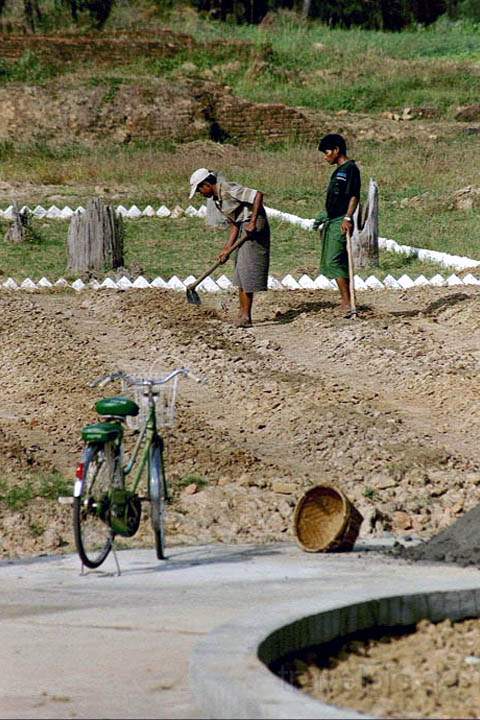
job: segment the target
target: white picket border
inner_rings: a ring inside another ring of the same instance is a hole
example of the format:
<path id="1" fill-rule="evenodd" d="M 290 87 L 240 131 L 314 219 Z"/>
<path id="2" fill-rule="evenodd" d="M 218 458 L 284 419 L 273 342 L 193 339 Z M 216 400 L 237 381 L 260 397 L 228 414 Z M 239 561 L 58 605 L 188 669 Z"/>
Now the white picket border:
<path id="1" fill-rule="evenodd" d="M 387 251 L 415 257 L 422 261 L 435 263 L 443 267 L 458 270 L 480 267 L 480 261 L 464 256 L 453 255 L 448 253 L 412 246 L 402 245 L 391 239 L 379 237 L 379 247 Z M 198 209 L 190 205 L 185 209 L 177 205 L 172 211 L 163 204 L 157 211 L 149 204 L 142 210 L 135 205 L 127 208 L 119 204 L 116 208 L 116 213 L 124 218 L 133 220 L 147 217 L 163 219 L 170 218 L 175 219 L 183 216 L 205 218 L 207 211 L 205 204 Z M 19 211 L 29 213 L 38 218 L 68 220 L 75 214 L 80 214 L 86 211 L 81 205 L 74 210 L 66 205 L 62 210 L 54 205 L 46 209 L 38 204 L 33 210 L 28 206 L 23 206 Z M 308 219 L 265 206 L 265 209 L 268 217 L 299 226 L 305 230 L 313 230 L 314 219 Z M 11 204 L 4 210 L 0 210 L 0 219 L 12 220 L 14 208 Z M 287 279 L 287 286 L 294 290 L 297 282 L 294 278 L 293 282 Z M 418 278 L 415 282 L 420 285 L 423 281 Z M 455 280 L 451 280 L 450 284 L 455 284 Z M 402 278 L 397 281 L 402 285 Z M 358 287 L 363 287 L 361 282 Z"/>
<path id="2" fill-rule="evenodd" d="M 150 281 L 141 275 L 132 280 L 124 275 L 118 280 L 107 277 L 101 282 L 94 279 L 85 283 L 80 277 L 69 283 L 64 277 L 52 282 L 44 276 L 36 283 L 30 277 L 18 282 L 11 277 L 0 284 L 0 289 L 33 291 L 38 290 L 49 290 L 53 288 L 70 288 L 78 292 L 89 289 L 126 291 L 149 288 L 185 292 L 188 286 L 196 281 L 195 276 L 190 275 L 183 280 L 174 274 L 168 281 L 159 276 Z M 452 287 L 462 285 L 480 286 L 480 278 L 470 273 L 461 278 L 454 273 L 447 277 L 437 274 L 428 280 L 423 274 L 414 279 L 404 273 L 398 279 L 388 274 L 382 281 L 372 274 L 365 280 L 356 274 L 354 278 L 355 289 L 359 291 L 398 290 L 414 290 L 425 287 Z M 290 273 L 279 279 L 269 274 L 267 287 L 272 290 L 338 290 L 336 282 L 322 275 L 312 278 L 307 274 L 301 275 L 298 280 Z M 215 280 L 210 275 L 198 285 L 198 290 L 207 293 L 225 292 L 234 289 L 233 283 L 225 274 Z"/>

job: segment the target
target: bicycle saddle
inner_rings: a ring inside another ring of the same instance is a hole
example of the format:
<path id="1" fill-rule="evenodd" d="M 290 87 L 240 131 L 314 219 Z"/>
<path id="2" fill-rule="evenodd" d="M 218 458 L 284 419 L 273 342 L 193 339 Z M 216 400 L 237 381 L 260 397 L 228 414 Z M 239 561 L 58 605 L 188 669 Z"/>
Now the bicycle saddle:
<path id="1" fill-rule="evenodd" d="M 125 397 L 118 396 L 114 397 L 104 398 L 100 400 L 95 404 L 95 408 L 98 414 L 104 416 L 114 416 L 118 417 L 137 416 L 139 412 L 139 406 L 132 400 Z"/>

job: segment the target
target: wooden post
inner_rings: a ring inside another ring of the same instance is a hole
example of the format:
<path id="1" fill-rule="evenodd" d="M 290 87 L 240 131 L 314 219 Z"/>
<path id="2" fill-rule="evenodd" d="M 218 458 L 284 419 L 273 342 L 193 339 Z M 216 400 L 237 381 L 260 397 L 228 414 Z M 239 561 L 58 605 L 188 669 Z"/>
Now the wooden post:
<path id="1" fill-rule="evenodd" d="M 375 180 L 370 179 L 367 204 L 363 215 L 359 205 L 355 214 L 355 228 L 352 238 L 353 259 L 356 267 L 379 266 L 378 227 L 379 203 L 379 197 L 378 186 Z"/>
<path id="2" fill-rule="evenodd" d="M 16 244 L 25 243 L 29 224 L 29 218 L 26 212 L 20 213 L 18 209 L 17 203 L 14 203 L 13 208 L 13 220 L 4 237 L 5 242 Z"/>
<path id="3" fill-rule="evenodd" d="M 302 15 L 305 19 L 310 17 L 311 10 L 312 0 L 303 0 L 302 5 Z"/>
<path id="4" fill-rule="evenodd" d="M 351 235 L 347 231 L 346 240 L 348 258 L 349 280 L 350 302 L 350 317 L 354 319 L 357 317 L 356 303 L 355 288 L 355 283 L 354 279 L 355 275 L 354 268 L 354 264 L 352 248 Z"/>
<path id="5" fill-rule="evenodd" d="M 124 263 L 123 250 L 124 230 L 123 219 L 116 216 L 113 206 L 105 206 L 101 198 L 95 198 L 90 201 L 84 214 L 74 215 L 71 220 L 68 235 L 68 269 L 77 272 L 84 272 L 90 270 L 106 271 L 122 267 Z"/>

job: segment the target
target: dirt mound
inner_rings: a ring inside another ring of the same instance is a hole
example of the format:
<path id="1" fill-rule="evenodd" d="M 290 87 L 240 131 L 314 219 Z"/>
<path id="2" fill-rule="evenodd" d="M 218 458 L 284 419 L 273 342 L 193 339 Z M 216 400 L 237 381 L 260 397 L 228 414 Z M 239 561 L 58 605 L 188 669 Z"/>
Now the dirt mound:
<path id="1" fill-rule="evenodd" d="M 476 438 L 480 428 L 478 361 L 480 299 L 475 288 L 438 288 L 405 293 L 387 292 L 362 296 L 361 319 L 355 324 L 339 317 L 330 292 L 266 293 L 256 304 L 256 324 L 252 330 L 236 330 L 229 321 L 237 311 L 234 295 L 205 297 L 201 307 L 188 306 L 183 295 L 163 291 L 93 292 L 1 293 L 0 355 L 2 476 L 9 487 L 42 487 L 44 474 L 60 474 L 71 481 L 82 449 L 80 427 L 95 420 L 94 403 L 100 394 L 87 386 L 92 379 L 118 367 L 138 374 L 186 366 L 208 377 L 206 386 L 183 382 L 178 403 L 178 424 L 168 432 L 168 477 L 175 497 L 168 514 L 168 542 L 250 541 L 263 542 L 291 537 L 293 507 L 306 488 L 322 482 L 339 485 L 365 517 L 361 533 L 410 532 L 429 538 L 477 504 L 480 470 Z M 41 495 L 19 506 L 0 487 L 0 552 L 6 556 L 72 546 L 69 508 Z M 148 522 L 135 541 L 152 544 Z M 117 386 L 104 391 L 115 395 Z"/>
<path id="2" fill-rule="evenodd" d="M 134 140 L 167 140 L 183 143 L 201 140 L 211 140 L 222 143 L 249 143 L 256 142 L 275 143 L 295 137 L 312 142 L 333 127 L 352 139 L 360 138 L 379 141 L 412 137 L 425 140 L 458 134 L 460 123 L 401 123 L 378 117 L 350 113 L 346 115 L 303 108 L 290 107 L 279 103 L 255 103 L 235 95 L 229 87 L 198 76 L 193 77 L 180 72 L 175 79 L 136 77 L 118 80 L 78 77 L 71 75 L 33 86 L 9 83 L 0 88 L 0 140 L 17 141 L 20 136 L 23 142 L 47 141 L 59 145 L 80 141 L 90 145 L 102 142 L 127 143 Z"/>
<path id="3" fill-rule="evenodd" d="M 11 86 L 0 88 L 0 103 L 3 111 L 0 120 L 0 139 L 15 140 L 21 135 L 24 141 L 49 140 L 59 144 L 72 142 L 72 138 L 94 143 L 103 140 L 118 142 L 167 139 L 182 142 L 200 139 L 251 141 L 261 139 L 272 142 L 295 135 L 313 138 L 317 131 L 303 112 L 280 104 L 258 104 L 236 97 L 229 88 L 209 81 L 179 76 L 176 80 L 142 78 L 113 85 L 107 81 L 94 84 L 72 78 L 57 80 L 41 86 Z"/>
<path id="4" fill-rule="evenodd" d="M 480 188 L 469 186 L 458 190 L 454 193 L 450 207 L 451 209 L 464 210 L 469 210 L 480 207 Z"/>
<path id="5" fill-rule="evenodd" d="M 376 717 L 399 718 L 477 718 L 480 695 L 478 682 L 480 622 L 477 618 L 454 623 L 448 619 L 435 625 L 427 620 L 420 621 L 412 633 L 412 628 L 398 628 L 390 635 L 385 635 L 385 628 L 361 632 L 306 652 L 277 671 L 317 699 Z"/>
<path id="6" fill-rule="evenodd" d="M 480 565 L 480 505 L 478 505 L 451 525 L 423 545 L 407 550 L 406 555 L 414 560 L 437 561 L 442 561 L 459 564 L 464 566 L 471 565 Z"/>
<path id="7" fill-rule="evenodd" d="M 460 121 L 465 122 L 478 122 L 480 119 L 480 104 L 474 104 L 458 108 L 455 118 Z"/>

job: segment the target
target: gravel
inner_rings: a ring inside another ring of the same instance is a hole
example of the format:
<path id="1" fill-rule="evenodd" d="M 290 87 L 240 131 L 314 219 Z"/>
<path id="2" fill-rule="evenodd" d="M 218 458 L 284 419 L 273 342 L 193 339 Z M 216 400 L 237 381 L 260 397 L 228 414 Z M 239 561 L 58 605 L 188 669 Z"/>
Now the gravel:
<path id="1" fill-rule="evenodd" d="M 372 714 L 377 717 L 400 718 L 478 718 L 480 705 L 480 619 L 472 619 L 454 623 L 448 620 L 436 624 L 424 619 L 414 628 L 388 630 L 380 627 L 374 635 L 358 634 L 325 647 L 313 648 L 299 656 L 284 663 L 277 671 L 283 677 L 322 701 Z"/>
<path id="2" fill-rule="evenodd" d="M 100 393 L 87 385 L 95 377 L 116 368 L 146 374 L 183 365 L 207 376 L 207 384 L 181 383 L 176 426 L 166 433 L 169 480 L 174 493 L 168 516 L 169 544 L 219 541 L 268 542 L 292 537 L 291 520 L 295 503 L 307 488 L 322 481 L 339 485 L 364 516 L 363 538 L 393 532 L 429 540 L 478 504 L 480 477 L 477 441 L 480 428 L 479 390 L 480 332 L 477 321 L 480 308 L 478 290 L 473 287 L 370 293 L 360 295 L 360 319 L 354 322 L 343 319 L 336 309 L 336 296 L 328 291 L 269 292 L 256 297 L 254 328 L 243 331 L 232 327 L 237 301 L 234 295 L 205 296 L 201 308 L 188 305 L 183 294 L 160 291 L 48 291 L 30 294 L 1 292 L 0 358 L 2 482 L 9 487 L 30 483 L 40 473 L 59 472 L 71 479 L 81 451 L 81 425 L 95 420 L 94 403 Z M 69 507 L 40 497 L 14 510 L 0 499 L 0 552 L 4 557 L 72 549 Z M 150 528 L 146 521 L 133 542 L 152 545 Z M 185 486 L 197 484 L 196 493 L 184 493 Z M 103 392 L 119 393 L 114 386 Z"/>

